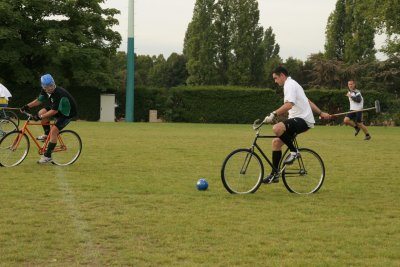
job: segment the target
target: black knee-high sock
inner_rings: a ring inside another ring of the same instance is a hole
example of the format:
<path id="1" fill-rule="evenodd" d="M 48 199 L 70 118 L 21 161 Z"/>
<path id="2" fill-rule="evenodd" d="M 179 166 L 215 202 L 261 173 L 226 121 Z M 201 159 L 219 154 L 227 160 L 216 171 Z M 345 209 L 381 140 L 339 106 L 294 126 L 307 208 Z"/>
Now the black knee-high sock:
<path id="1" fill-rule="evenodd" d="M 53 143 L 49 142 L 48 145 L 46 152 L 45 151 L 44 156 L 49 157 L 51 157 L 52 152 L 54 149 L 56 145 L 56 143 Z"/>
<path id="2" fill-rule="evenodd" d="M 279 166 L 279 162 L 280 162 L 282 155 L 282 151 L 273 151 L 272 154 L 272 160 L 273 166 L 275 170 L 278 170 Z M 272 173 L 274 173 L 274 170 L 272 170 Z"/>
<path id="3" fill-rule="evenodd" d="M 290 136 L 287 132 L 286 130 L 281 136 L 278 137 L 284 142 L 282 143 L 285 143 L 291 152 L 295 152 L 297 151 L 294 145 L 292 140 L 292 136 Z"/>
<path id="4" fill-rule="evenodd" d="M 44 130 L 44 134 L 47 135 L 49 134 L 50 130 L 50 125 L 42 125 L 42 126 Z"/>

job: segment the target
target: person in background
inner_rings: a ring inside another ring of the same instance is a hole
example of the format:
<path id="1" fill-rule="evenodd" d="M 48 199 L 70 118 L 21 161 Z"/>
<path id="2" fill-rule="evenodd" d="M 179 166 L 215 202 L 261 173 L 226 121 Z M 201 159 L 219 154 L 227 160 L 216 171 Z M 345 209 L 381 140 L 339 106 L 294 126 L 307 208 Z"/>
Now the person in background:
<path id="1" fill-rule="evenodd" d="M 57 138 L 60 130 L 66 127 L 77 114 L 77 107 L 76 102 L 70 93 L 62 87 L 56 86 L 54 79 L 50 74 L 46 74 L 40 77 L 42 89 L 37 99 L 35 99 L 21 108 L 21 111 L 29 111 L 29 109 L 40 105 L 45 102 L 49 105 L 39 110 L 38 114 L 32 118 L 36 121 L 42 120 L 41 121 L 44 131 L 44 135 L 37 137 L 37 139 L 42 141 L 46 140 L 48 135 L 50 135 L 50 139 L 48 145 L 47 150 L 38 162 L 40 164 L 50 163 L 52 160 L 51 155 L 57 143 Z M 56 118 L 56 120 L 53 127 L 50 127 L 49 122 L 52 117 Z"/>
<path id="2" fill-rule="evenodd" d="M 362 129 L 365 135 L 364 141 L 365 140 L 370 140 L 371 136 L 368 131 L 367 127 L 364 125 L 363 120 L 363 115 L 361 111 L 359 112 L 347 114 L 345 118 L 344 119 L 344 124 L 355 128 L 355 136 L 357 136 L 361 129 Z M 364 99 L 363 98 L 360 91 L 356 89 L 356 82 L 353 80 L 349 80 L 348 83 L 348 91 L 346 95 L 348 97 L 350 104 L 350 111 L 353 111 L 362 110 L 363 108 Z"/>

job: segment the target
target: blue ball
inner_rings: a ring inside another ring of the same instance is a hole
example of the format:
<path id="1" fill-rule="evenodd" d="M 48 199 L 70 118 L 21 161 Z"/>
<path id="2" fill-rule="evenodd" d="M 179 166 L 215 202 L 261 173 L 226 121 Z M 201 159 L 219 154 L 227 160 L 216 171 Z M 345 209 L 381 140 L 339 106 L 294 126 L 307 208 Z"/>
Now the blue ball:
<path id="1" fill-rule="evenodd" d="M 198 190 L 202 191 L 207 190 L 208 186 L 208 183 L 206 179 L 202 178 L 198 180 L 196 186 Z"/>

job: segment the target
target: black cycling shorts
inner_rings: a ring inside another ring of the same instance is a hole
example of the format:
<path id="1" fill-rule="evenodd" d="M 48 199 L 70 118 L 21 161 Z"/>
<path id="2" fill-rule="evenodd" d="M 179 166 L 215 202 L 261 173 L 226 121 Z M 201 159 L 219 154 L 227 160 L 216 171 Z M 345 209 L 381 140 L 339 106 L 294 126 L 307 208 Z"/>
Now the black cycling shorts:
<path id="1" fill-rule="evenodd" d="M 309 128 L 305 120 L 301 118 L 293 118 L 283 121 L 283 122 L 286 128 L 286 132 L 291 136 L 293 137 L 308 130 Z"/>
<path id="2" fill-rule="evenodd" d="M 73 118 L 74 117 L 67 117 L 58 113 L 53 117 L 57 119 L 56 120 L 54 124 L 58 129 L 59 130 L 61 130 L 67 126 Z M 46 110 L 49 111 L 50 109 L 50 107 L 46 107 Z"/>

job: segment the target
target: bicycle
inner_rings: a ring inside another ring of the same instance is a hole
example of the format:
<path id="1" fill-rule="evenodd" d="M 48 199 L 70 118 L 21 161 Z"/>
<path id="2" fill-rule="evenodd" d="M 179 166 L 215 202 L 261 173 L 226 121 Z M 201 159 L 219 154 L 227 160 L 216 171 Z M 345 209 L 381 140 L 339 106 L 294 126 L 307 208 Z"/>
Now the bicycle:
<path id="1" fill-rule="evenodd" d="M 18 130 L 18 128 L 16 124 L 11 120 L 6 118 L 0 118 L 0 141 L 7 133 Z"/>
<path id="2" fill-rule="evenodd" d="M 19 128 L 20 120 L 16 113 L 11 110 L 10 109 L 12 108 L 0 107 L 0 118 L 3 119 L 8 119 L 12 121 L 16 124 L 17 128 L 18 126 Z M 13 107 L 12 109 L 14 109 Z"/>
<path id="3" fill-rule="evenodd" d="M 243 148 L 237 149 L 230 153 L 225 159 L 222 165 L 221 172 L 221 177 L 223 185 L 228 192 L 234 194 L 242 194 L 255 193 L 259 188 L 262 183 L 264 175 L 264 164 L 260 157 L 256 152 L 257 149 L 264 159 L 276 173 L 279 173 L 286 188 L 290 193 L 305 194 L 309 194 L 317 192 L 321 187 L 324 181 L 325 175 L 325 167 L 322 158 L 314 151 L 308 148 L 300 148 L 295 136 L 293 141 L 296 148 L 300 153 L 301 156 L 295 160 L 292 164 L 283 164 L 284 160 L 289 156 L 289 149 L 286 149 L 279 164 L 278 170 L 274 168 L 272 163 L 257 143 L 258 138 L 276 138 L 276 136 L 260 135 L 261 126 L 265 123 L 258 124 L 259 120 L 256 120 L 253 124 L 253 128 L 256 132 L 255 138 L 250 148 Z"/>
<path id="4" fill-rule="evenodd" d="M 11 167 L 19 165 L 27 156 L 30 148 L 30 142 L 28 136 L 31 138 L 38 149 L 38 153 L 42 156 L 45 152 L 50 139 L 50 135 L 48 135 L 46 140 L 41 145 L 39 142 L 33 135 L 29 128 L 32 125 L 43 125 L 39 122 L 31 122 L 33 115 L 26 112 L 22 112 L 28 117 L 21 129 L 7 133 L 0 141 L 0 166 L 7 167 Z M 73 164 L 80 156 L 82 149 L 82 142 L 80 136 L 75 132 L 71 130 L 63 130 L 59 132 L 57 144 L 52 154 L 52 163 L 56 165 L 63 166 Z M 54 127 L 54 123 L 48 123 L 53 127 Z"/>

